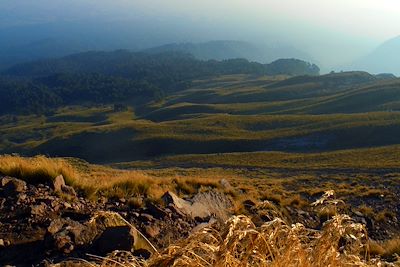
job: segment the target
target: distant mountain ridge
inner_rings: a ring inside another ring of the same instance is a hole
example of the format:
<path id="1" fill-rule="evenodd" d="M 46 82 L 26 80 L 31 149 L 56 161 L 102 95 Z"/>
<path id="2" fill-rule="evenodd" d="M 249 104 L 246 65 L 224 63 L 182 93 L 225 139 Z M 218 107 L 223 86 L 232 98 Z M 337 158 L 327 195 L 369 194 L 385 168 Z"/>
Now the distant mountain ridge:
<path id="1" fill-rule="evenodd" d="M 374 51 L 365 57 L 357 61 L 348 68 L 355 69 L 364 70 L 373 73 L 392 73 L 398 76 L 400 75 L 400 36 L 387 41 L 374 50 Z"/>
<path id="2" fill-rule="evenodd" d="M 120 76 L 129 78 L 149 75 L 149 73 L 163 70 L 169 72 L 175 71 L 180 78 L 185 77 L 185 79 L 192 78 L 192 76 L 202 76 L 232 74 L 287 75 L 293 76 L 304 75 L 319 75 L 320 68 L 314 64 L 294 58 L 282 59 L 277 60 L 269 64 L 263 64 L 256 62 L 250 62 L 249 60 L 241 58 L 234 58 L 227 60 L 202 60 L 196 59 L 193 55 L 179 51 L 170 51 L 155 53 L 135 52 L 131 52 L 127 50 L 117 50 L 112 52 L 102 51 L 92 51 L 74 54 L 60 58 L 41 60 L 19 64 L 7 69 L 0 74 L 15 76 L 44 76 L 59 73 L 99 73 L 109 75 Z"/>
<path id="3" fill-rule="evenodd" d="M 24 113 L 45 113 L 66 104 L 89 103 L 95 104 L 114 103 L 129 100 L 135 101 L 142 98 L 162 99 L 164 95 L 189 88 L 194 80 L 203 79 L 223 75 L 229 75 L 240 74 L 256 76 L 268 75 L 272 76 L 281 75 L 287 76 L 308 75 L 319 75 L 319 69 L 316 65 L 296 59 L 281 59 L 268 64 L 263 64 L 242 59 L 216 60 L 198 60 L 191 55 L 180 52 L 166 52 L 157 54 L 129 52 L 123 49 L 112 52 L 95 51 L 75 54 L 61 58 L 44 60 L 16 65 L 0 73 L 0 97 L 2 104 L 0 108 L 0 114 L 9 112 Z"/>
<path id="4" fill-rule="evenodd" d="M 155 47 L 143 50 L 143 52 L 150 53 L 173 52 L 182 52 L 191 54 L 195 57 L 202 60 L 223 60 L 235 58 L 243 58 L 252 61 L 256 61 L 262 63 L 268 63 L 283 58 L 295 58 L 307 61 L 314 61 L 311 56 L 293 47 L 286 45 L 256 45 L 250 42 L 230 40 L 215 40 L 217 41 L 212 41 L 200 43 L 193 43 L 189 42 L 185 43 L 173 43 Z"/>

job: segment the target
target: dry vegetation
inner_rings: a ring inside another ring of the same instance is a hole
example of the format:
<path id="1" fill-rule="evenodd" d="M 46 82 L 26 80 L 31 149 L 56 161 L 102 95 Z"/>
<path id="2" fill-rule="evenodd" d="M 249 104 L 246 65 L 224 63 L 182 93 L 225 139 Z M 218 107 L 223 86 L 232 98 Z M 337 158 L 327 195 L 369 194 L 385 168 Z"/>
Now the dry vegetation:
<path id="1" fill-rule="evenodd" d="M 261 226 L 255 225 L 248 217 L 240 215 L 230 218 L 224 225 L 218 224 L 192 236 L 188 239 L 171 246 L 146 262 L 131 258 L 125 263 L 126 258 L 104 258 L 98 266 L 260 266 L 383 266 L 378 257 L 395 260 L 400 248 L 399 238 L 386 241 L 371 241 L 363 225 L 355 223 L 351 218 L 342 214 L 349 209 L 342 201 L 332 199 L 332 195 L 326 195 L 318 202 L 314 203 L 320 216 L 329 218 L 320 231 L 307 229 L 308 225 L 294 224 L 281 209 L 285 206 L 291 206 L 302 208 L 309 206 L 310 202 L 304 195 L 311 197 L 319 196 L 328 188 L 336 188 L 339 196 L 353 195 L 363 197 L 378 197 L 383 194 L 390 194 L 384 190 L 371 188 L 365 184 L 376 180 L 372 177 L 357 176 L 347 179 L 341 176 L 317 177 L 305 174 L 289 178 L 275 173 L 266 173 L 261 170 L 229 169 L 215 168 L 207 169 L 191 168 L 187 169 L 175 168 L 136 170 L 122 170 L 96 165 L 92 165 L 80 160 L 69 158 L 57 158 L 53 159 L 42 156 L 27 158 L 5 155 L 0 157 L 0 174 L 12 176 L 33 182 L 46 182 L 61 174 L 65 177 L 67 182 L 91 198 L 125 198 L 132 207 L 141 207 L 146 200 L 158 201 L 163 193 L 170 190 L 182 195 L 192 195 L 212 188 L 230 195 L 234 202 L 234 214 L 241 214 L 245 212 L 243 205 L 244 200 L 252 200 L 256 203 L 261 201 L 263 207 L 269 214 L 270 221 Z M 373 216 L 378 220 L 386 220 L 397 216 L 388 210 L 382 210 Z M 365 214 L 375 214 L 374 209 L 366 205 L 359 205 L 358 210 Z M 398 176 L 387 176 L 393 184 Z M 354 184 L 354 181 L 364 181 L 364 184 Z M 79 263 L 84 266 L 94 266 L 89 264 Z M 227 185 L 220 181 L 226 179 Z"/>
<path id="2" fill-rule="evenodd" d="M 67 184 L 71 185 L 82 192 L 89 198 L 96 198 L 100 197 L 113 198 L 126 198 L 130 201 L 145 199 L 159 200 L 162 195 L 169 190 L 183 194 L 194 194 L 200 191 L 203 187 L 212 188 L 216 188 L 220 186 L 217 180 L 193 177 L 181 177 L 178 175 L 173 175 L 166 177 L 159 177 L 148 172 L 137 170 L 121 170 L 113 169 L 101 166 L 91 165 L 85 162 L 75 159 L 49 158 L 42 156 L 27 158 L 18 156 L 4 155 L 0 157 L 0 174 L 19 178 L 34 183 L 44 183 L 52 180 L 59 175 L 63 175 Z"/>
<path id="3" fill-rule="evenodd" d="M 254 224 L 250 218 L 242 215 L 230 218 L 222 225 L 217 223 L 210 227 L 193 234 L 187 239 L 170 246 L 146 261 L 135 258 L 124 252 L 116 252 L 105 258 L 93 257 L 98 263 L 91 263 L 79 261 L 61 264 L 58 266 L 98 266 L 102 267 L 121 266 L 139 267 L 172 266 L 211 266 L 221 267 L 252 266 L 295 266 L 299 267 L 324 266 L 396 266 L 399 262 L 395 256 L 392 263 L 385 262 L 376 257 L 377 252 L 381 255 L 392 255 L 399 250 L 399 240 L 388 241 L 385 250 L 380 244 L 369 242 L 367 230 L 364 225 L 356 223 L 347 215 L 336 213 L 319 231 L 310 229 L 300 223 L 289 225 L 282 216 L 277 217 L 276 208 L 272 203 L 267 202 L 263 205 L 275 216 L 271 220 L 258 227 Z M 334 198 L 334 191 L 329 191 L 320 199 L 312 204 L 322 209 L 339 205 L 343 202 Z"/>

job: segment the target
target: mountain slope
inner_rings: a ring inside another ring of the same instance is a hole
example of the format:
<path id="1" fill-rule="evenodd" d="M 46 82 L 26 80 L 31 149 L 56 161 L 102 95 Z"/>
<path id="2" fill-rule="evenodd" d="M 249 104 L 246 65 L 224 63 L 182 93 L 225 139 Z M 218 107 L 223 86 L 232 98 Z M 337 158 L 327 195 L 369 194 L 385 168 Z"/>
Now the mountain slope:
<path id="1" fill-rule="evenodd" d="M 392 73 L 396 75 L 400 75 L 400 36 L 387 41 L 376 49 L 369 55 L 354 63 L 352 67 L 354 70 L 354 68 L 367 71 L 374 73 Z"/>
<path id="2" fill-rule="evenodd" d="M 241 41 L 220 40 L 216 41 L 213 41 L 201 43 L 173 43 L 144 50 L 144 52 L 151 53 L 172 52 L 170 51 L 189 53 L 199 59 L 206 60 L 214 59 L 215 60 L 222 60 L 236 58 L 244 58 L 251 61 L 255 61 L 265 63 L 271 62 L 281 58 L 296 58 L 307 61 L 313 61 L 312 57 L 304 52 L 290 46 L 284 45 L 257 45 L 247 42 Z"/>

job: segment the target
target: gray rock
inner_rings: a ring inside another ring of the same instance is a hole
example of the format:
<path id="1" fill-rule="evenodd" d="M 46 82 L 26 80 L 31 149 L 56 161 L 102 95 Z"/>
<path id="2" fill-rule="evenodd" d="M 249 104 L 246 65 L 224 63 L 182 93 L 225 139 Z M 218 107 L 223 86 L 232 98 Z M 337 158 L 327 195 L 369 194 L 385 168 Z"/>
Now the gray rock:
<path id="1" fill-rule="evenodd" d="M 208 217 L 212 214 L 211 213 L 206 206 L 202 203 L 198 201 L 196 201 L 192 203 L 181 198 L 180 198 L 173 193 L 171 192 L 166 192 L 162 197 L 162 199 L 166 205 L 172 206 L 187 216 L 188 216 L 194 219 L 199 218 L 203 219 Z"/>

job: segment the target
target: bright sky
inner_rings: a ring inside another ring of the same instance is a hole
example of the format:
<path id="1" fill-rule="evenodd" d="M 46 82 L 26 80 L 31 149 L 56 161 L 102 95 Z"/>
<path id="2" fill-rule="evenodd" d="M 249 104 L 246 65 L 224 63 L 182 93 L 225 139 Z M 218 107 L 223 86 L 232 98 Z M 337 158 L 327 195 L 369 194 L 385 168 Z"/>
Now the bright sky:
<path id="1" fill-rule="evenodd" d="M 52 21 L 74 19 L 91 18 L 126 19 L 137 17 L 143 17 L 167 23 L 171 21 L 177 25 L 198 31 L 199 38 L 236 39 L 261 42 L 266 41 L 286 42 L 302 49 L 331 64 L 337 64 L 350 55 L 357 57 L 357 53 L 363 54 L 389 39 L 400 35 L 400 0 L 395 0 L 0 0 L 0 25 L 5 23 L 41 21 L 47 19 Z"/>
<path id="2" fill-rule="evenodd" d="M 396 0 L 217 0 L 154 0 L 138 1 L 120 0 L 125 3 L 134 2 L 139 5 L 147 12 L 176 14 L 184 16 L 188 14 L 197 19 L 211 19 L 224 20 L 227 22 L 239 21 L 246 24 L 252 22 L 274 22 L 296 26 L 317 27 L 328 30 L 372 38 L 379 40 L 396 36 L 400 34 L 400 1 Z"/>
<path id="3" fill-rule="evenodd" d="M 329 30 L 381 39 L 400 35 L 400 1 L 396 0 L 67 0 L 0 0 L 0 10 L 24 10 L 21 14 L 28 14 L 42 16 L 44 12 L 49 12 L 48 17 L 53 10 L 65 11 L 59 16 L 73 16 L 74 12 L 79 15 L 98 13 L 111 14 L 118 12 L 127 15 L 137 12 L 150 15 L 158 15 L 192 17 L 192 19 L 207 19 L 231 22 L 242 22 L 246 24 L 250 22 L 280 22 L 288 24 L 316 26 Z M 82 9 L 91 8 L 82 13 Z"/>

